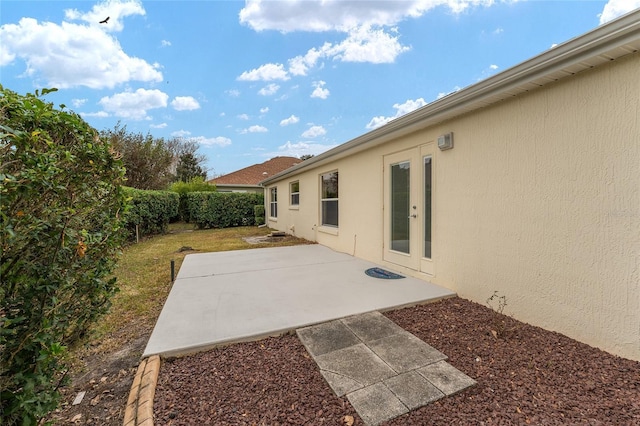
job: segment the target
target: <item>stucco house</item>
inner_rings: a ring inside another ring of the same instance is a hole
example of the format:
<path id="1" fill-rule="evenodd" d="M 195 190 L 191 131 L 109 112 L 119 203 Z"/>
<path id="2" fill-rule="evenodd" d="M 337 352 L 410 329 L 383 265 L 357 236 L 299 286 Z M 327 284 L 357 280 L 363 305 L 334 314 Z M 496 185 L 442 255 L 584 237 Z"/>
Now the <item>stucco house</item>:
<path id="1" fill-rule="evenodd" d="M 489 78 L 447 96 L 263 181 L 268 226 L 386 266 L 390 269 L 449 288 L 462 297 L 482 304 L 497 290 L 509 303 L 505 311 L 519 320 L 561 333 L 624 357 L 640 361 L 640 51 L 640 11 L 634 11 Z"/>
<path id="2" fill-rule="evenodd" d="M 260 184 L 261 181 L 293 166 L 303 161 L 299 158 L 286 156 L 278 156 L 262 163 L 249 166 L 231 173 L 220 176 L 207 181 L 216 185 L 218 192 L 253 192 L 262 193 L 264 189 Z"/>

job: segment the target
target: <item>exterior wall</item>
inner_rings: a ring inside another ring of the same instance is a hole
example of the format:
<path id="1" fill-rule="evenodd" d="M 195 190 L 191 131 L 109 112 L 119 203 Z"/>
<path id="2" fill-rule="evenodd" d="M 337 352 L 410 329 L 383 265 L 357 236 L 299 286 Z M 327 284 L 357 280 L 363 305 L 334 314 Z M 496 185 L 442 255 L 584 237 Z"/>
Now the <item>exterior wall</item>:
<path id="1" fill-rule="evenodd" d="M 462 297 L 482 304 L 496 291 L 507 298 L 507 313 L 518 319 L 563 334 L 627 358 L 640 360 L 640 77 L 640 53 L 635 53 L 610 63 L 413 134 L 277 182 L 279 198 L 278 222 L 270 221 L 269 226 L 430 281 L 456 291 Z M 446 151 L 435 150 L 433 206 L 433 277 L 401 268 L 383 261 L 383 155 L 434 142 L 439 134 L 454 131 L 454 149 Z M 339 170 L 339 229 L 328 233 L 319 226 L 319 174 Z M 296 210 L 288 207 L 289 181 L 300 180 L 300 205 Z"/>

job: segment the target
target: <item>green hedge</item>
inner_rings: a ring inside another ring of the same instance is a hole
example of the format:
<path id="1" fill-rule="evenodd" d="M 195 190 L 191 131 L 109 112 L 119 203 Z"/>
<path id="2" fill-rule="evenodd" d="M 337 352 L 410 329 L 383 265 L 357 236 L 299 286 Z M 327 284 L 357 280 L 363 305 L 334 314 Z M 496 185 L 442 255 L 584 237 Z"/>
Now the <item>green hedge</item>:
<path id="1" fill-rule="evenodd" d="M 0 86 L 0 244 L 1 250 L 0 281 L 0 425 L 35 425 L 59 404 L 59 390 L 69 368 L 65 361 L 66 347 L 77 342 L 96 319 L 108 310 L 111 298 L 117 289 L 113 272 L 122 240 L 121 217 L 126 203 L 121 187 L 125 172 L 121 161 L 115 157 L 108 141 L 99 139 L 97 132 L 76 114 L 57 109 L 45 102 L 36 94 L 19 95 Z M 42 89 L 43 96 L 52 90 Z"/>
<path id="2" fill-rule="evenodd" d="M 222 228 L 238 226 L 251 226 L 256 224 L 254 206 L 259 204 L 263 204 L 264 200 L 263 194 L 255 193 L 245 193 L 193 192 L 187 194 L 187 206 L 190 216 L 189 221 L 195 224 L 199 228 Z"/>
<path id="3" fill-rule="evenodd" d="M 141 190 L 130 188 L 125 188 L 125 193 L 128 199 L 129 207 L 125 215 L 125 225 L 129 233 L 129 239 L 133 241 L 136 237 L 136 224 L 138 227 L 138 236 L 166 233 L 170 220 L 178 215 L 179 201 L 179 194 L 171 191 Z"/>

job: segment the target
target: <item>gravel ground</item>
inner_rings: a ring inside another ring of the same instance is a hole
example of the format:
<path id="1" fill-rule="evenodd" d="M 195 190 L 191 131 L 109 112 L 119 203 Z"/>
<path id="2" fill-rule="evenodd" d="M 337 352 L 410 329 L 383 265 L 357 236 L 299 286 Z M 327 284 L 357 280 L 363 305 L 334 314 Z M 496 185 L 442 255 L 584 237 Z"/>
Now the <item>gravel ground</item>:
<path id="1" fill-rule="evenodd" d="M 640 363 L 617 357 L 559 334 L 521 323 L 481 305 L 459 298 L 452 298 L 434 303 L 385 313 L 387 317 L 448 356 L 448 362 L 477 381 L 477 386 L 438 401 L 390 421 L 384 425 L 556 425 L 640 425 Z M 337 398 L 321 376 L 316 365 L 294 333 L 253 342 L 236 344 L 189 356 L 163 362 L 156 392 L 154 410 L 156 425 L 364 425 L 346 398 Z"/>

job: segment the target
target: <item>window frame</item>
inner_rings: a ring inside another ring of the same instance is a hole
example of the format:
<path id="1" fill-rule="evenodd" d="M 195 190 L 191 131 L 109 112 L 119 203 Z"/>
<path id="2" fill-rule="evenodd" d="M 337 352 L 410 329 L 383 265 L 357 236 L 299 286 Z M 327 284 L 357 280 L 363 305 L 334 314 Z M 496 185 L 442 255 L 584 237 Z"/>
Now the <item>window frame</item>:
<path id="1" fill-rule="evenodd" d="M 300 185 L 299 181 L 294 181 L 289 183 L 290 194 L 289 198 L 290 206 L 294 208 L 298 208 L 300 204 Z M 293 189 L 293 185 L 297 183 L 298 190 L 294 192 Z M 297 196 L 297 199 L 294 203 L 294 196 Z"/>
<path id="2" fill-rule="evenodd" d="M 269 217 L 272 218 L 277 218 L 277 186 L 274 186 L 269 188 Z"/>
<path id="3" fill-rule="evenodd" d="M 337 229 L 339 226 L 339 174 L 338 170 L 335 170 L 320 174 L 320 220 L 321 226 Z M 335 223 L 329 222 L 330 218 L 326 218 L 325 214 L 327 211 L 325 207 L 329 205 L 335 203 L 335 215 L 331 215 L 335 217 Z M 335 175 L 335 196 L 336 197 L 325 197 L 325 195 L 334 195 L 334 194 L 326 194 L 333 188 L 326 188 L 325 183 Z"/>

